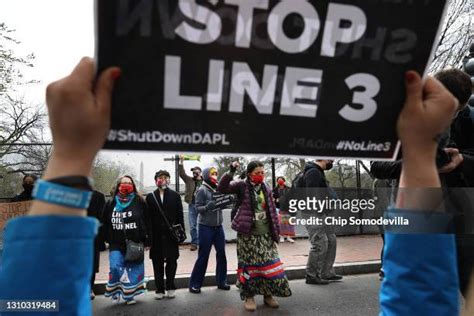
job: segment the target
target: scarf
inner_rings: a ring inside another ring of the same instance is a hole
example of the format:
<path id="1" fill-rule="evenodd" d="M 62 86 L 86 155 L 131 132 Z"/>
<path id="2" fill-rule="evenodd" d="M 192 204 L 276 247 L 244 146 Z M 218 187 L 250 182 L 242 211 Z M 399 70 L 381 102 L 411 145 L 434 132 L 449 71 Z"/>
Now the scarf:
<path id="1" fill-rule="evenodd" d="M 118 193 L 115 197 L 116 204 L 115 209 L 117 212 L 121 212 L 125 209 L 131 204 L 135 197 L 135 193 L 131 193 L 124 197 L 119 197 L 119 195 Z"/>

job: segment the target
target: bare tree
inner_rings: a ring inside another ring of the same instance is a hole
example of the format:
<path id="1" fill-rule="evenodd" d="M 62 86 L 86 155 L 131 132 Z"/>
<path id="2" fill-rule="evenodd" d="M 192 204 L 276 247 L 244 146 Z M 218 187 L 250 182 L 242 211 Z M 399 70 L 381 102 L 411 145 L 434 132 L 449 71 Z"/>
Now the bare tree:
<path id="1" fill-rule="evenodd" d="M 289 184 L 295 178 L 297 174 L 303 171 L 305 164 L 305 159 L 301 158 L 279 157 L 275 159 L 275 166 L 276 172 L 275 176 L 277 177 L 283 175 L 286 179 Z M 271 167 L 271 162 L 272 158 L 270 157 L 266 157 L 260 160 L 265 164 L 269 171 Z"/>
<path id="2" fill-rule="evenodd" d="M 229 170 L 231 162 L 237 161 L 241 164 L 241 168 L 245 167 L 245 166 L 248 162 L 247 158 L 246 158 L 242 156 L 219 156 L 214 158 L 213 157 L 213 161 L 215 165 L 215 166 L 218 170 L 218 172 L 220 176 L 222 175 Z M 241 172 L 242 168 L 241 170 L 238 170 L 238 172 Z"/>
<path id="3" fill-rule="evenodd" d="M 463 58 L 469 50 L 469 45 L 474 39 L 473 29 L 472 24 L 473 20 L 472 15 L 474 5 L 472 0 L 450 0 L 449 6 L 444 25 L 440 35 L 439 42 L 434 58 L 430 67 L 430 72 L 434 73 L 445 68 L 452 67 L 460 68 Z"/>
<path id="4" fill-rule="evenodd" d="M 35 56 L 31 55 L 24 57 L 17 57 L 11 47 L 20 44 L 12 36 L 13 30 L 9 29 L 4 23 L 0 23 L 0 122 L 3 122 L 0 126 L 0 159 L 9 154 L 15 154 L 19 152 L 19 147 L 13 144 L 30 141 L 32 136 L 36 135 L 43 126 L 44 122 L 43 120 L 44 116 L 39 108 L 29 105 L 21 98 L 17 97 L 18 93 L 16 89 L 19 86 L 31 83 L 33 81 L 25 81 L 22 72 L 25 68 L 33 67 L 32 62 Z"/>
<path id="5" fill-rule="evenodd" d="M 110 193 L 117 181 L 120 176 L 128 175 L 133 177 L 135 176 L 132 170 L 133 170 L 131 166 L 117 162 L 111 161 L 99 156 L 95 161 L 92 170 L 92 176 L 94 180 L 94 185 L 95 189 L 107 195 Z"/>

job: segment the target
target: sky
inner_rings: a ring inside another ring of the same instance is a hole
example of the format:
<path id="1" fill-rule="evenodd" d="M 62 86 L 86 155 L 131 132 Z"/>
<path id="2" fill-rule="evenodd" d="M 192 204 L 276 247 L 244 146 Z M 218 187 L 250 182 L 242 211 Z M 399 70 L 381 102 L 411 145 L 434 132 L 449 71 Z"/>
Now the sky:
<path id="1" fill-rule="evenodd" d="M 25 56 L 31 53 L 35 55 L 34 67 L 24 71 L 25 80 L 39 80 L 39 84 L 29 85 L 23 89 L 19 89 L 19 94 L 32 104 L 45 105 L 45 88 L 50 83 L 67 75 L 83 56 L 94 56 L 95 49 L 94 26 L 94 0 L 0 0 L 0 22 L 4 22 L 10 28 L 16 30 L 11 36 L 22 43 L 14 47 L 14 52 L 21 56 Z M 150 152 L 134 152 L 102 151 L 101 156 L 108 159 L 130 165 L 138 178 L 139 174 L 140 161 L 144 163 L 144 185 L 149 186 L 154 184 L 153 175 L 158 169 L 167 169 L 174 175 L 174 163 L 162 161 L 166 156 L 170 158 L 171 154 L 162 154 Z M 199 165 L 206 167 L 212 165 L 212 155 L 203 155 Z M 186 161 L 185 166 L 188 172 L 198 162 Z"/>

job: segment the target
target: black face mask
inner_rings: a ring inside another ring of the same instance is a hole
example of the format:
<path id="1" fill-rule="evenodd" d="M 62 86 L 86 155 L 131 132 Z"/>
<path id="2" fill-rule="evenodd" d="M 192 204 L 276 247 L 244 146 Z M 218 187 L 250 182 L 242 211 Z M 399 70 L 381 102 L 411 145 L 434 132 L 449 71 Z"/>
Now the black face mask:
<path id="1" fill-rule="evenodd" d="M 25 191 L 28 192 L 32 192 L 33 188 L 33 184 L 24 184 L 22 185 Z"/>
<path id="2" fill-rule="evenodd" d="M 328 171 L 332 169 L 333 167 L 333 163 L 331 162 L 327 163 L 326 162 L 326 166 L 325 170 Z"/>

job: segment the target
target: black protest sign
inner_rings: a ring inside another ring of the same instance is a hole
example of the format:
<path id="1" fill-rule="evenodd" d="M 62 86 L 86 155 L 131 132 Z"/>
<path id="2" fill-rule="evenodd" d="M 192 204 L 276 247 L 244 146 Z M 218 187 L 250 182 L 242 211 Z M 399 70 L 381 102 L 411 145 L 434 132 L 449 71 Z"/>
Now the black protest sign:
<path id="1" fill-rule="evenodd" d="M 233 195 L 223 194 L 215 192 L 214 194 L 213 192 L 213 200 L 215 201 L 216 205 L 216 207 L 223 208 L 230 206 L 234 203 L 234 197 Z"/>
<path id="2" fill-rule="evenodd" d="M 280 155 L 379 158 L 393 158 L 397 147 L 395 122 L 404 100 L 404 73 L 411 68 L 423 74 L 428 64 L 447 0 L 342 0 L 338 1 L 272 0 L 97 0 L 98 70 L 114 65 L 123 68 L 122 76 L 116 85 L 113 98 L 112 127 L 105 148 L 122 149 Z"/>

